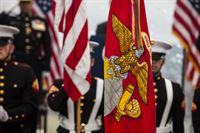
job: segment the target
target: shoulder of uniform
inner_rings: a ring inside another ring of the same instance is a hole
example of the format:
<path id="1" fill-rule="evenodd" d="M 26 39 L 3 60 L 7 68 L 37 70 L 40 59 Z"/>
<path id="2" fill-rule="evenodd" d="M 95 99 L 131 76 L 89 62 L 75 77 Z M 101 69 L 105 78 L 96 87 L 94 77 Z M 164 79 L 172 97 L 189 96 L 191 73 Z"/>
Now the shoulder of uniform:
<path id="1" fill-rule="evenodd" d="M 43 18 L 38 16 L 33 16 L 33 19 L 31 20 L 37 20 L 45 22 L 47 21 Z"/>
<path id="2" fill-rule="evenodd" d="M 63 79 L 56 79 L 53 84 L 59 88 L 62 88 L 64 86 Z"/>
<path id="3" fill-rule="evenodd" d="M 19 25 L 20 16 L 9 16 L 9 24 L 13 26 L 15 26 Z"/>
<path id="4" fill-rule="evenodd" d="M 175 93 L 179 93 L 177 94 L 183 93 L 183 89 L 181 87 L 179 83 L 178 85 L 178 83 L 168 79 L 172 84 L 174 94 Z M 165 77 L 165 79 L 166 79 L 166 78 Z"/>
<path id="5" fill-rule="evenodd" d="M 181 88 L 180 84 L 174 81 L 167 79 L 172 83 L 173 87 L 174 88 Z"/>
<path id="6" fill-rule="evenodd" d="M 179 99 L 182 99 L 183 101 L 184 97 L 184 91 L 180 85 L 181 84 L 175 83 L 177 82 L 172 82 L 173 92 L 175 97 Z"/>
<path id="7" fill-rule="evenodd" d="M 31 67 L 27 64 L 22 63 L 17 61 L 13 61 L 10 63 L 14 66 L 28 68 L 29 68 Z"/>
<path id="8" fill-rule="evenodd" d="M 47 29 L 46 28 L 47 24 L 46 26 L 46 21 L 44 19 L 37 17 L 35 19 L 34 17 L 31 21 L 32 28 L 35 30 L 42 31 L 46 31 Z"/>
<path id="9" fill-rule="evenodd" d="M 200 96 L 200 88 L 196 88 L 194 93 L 199 96 Z"/>
<path id="10" fill-rule="evenodd" d="M 193 101 L 195 102 L 200 101 L 200 88 L 196 89 L 194 92 Z M 200 104 L 200 103 L 199 102 L 199 104 Z"/>

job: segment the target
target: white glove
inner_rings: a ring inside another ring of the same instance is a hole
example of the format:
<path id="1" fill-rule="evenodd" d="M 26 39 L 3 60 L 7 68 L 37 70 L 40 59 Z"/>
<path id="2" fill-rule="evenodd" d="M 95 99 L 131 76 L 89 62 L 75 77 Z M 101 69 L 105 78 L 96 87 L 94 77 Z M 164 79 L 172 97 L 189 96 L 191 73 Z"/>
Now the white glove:
<path id="1" fill-rule="evenodd" d="M 48 71 L 42 71 L 42 77 L 49 77 L 50 76 L 50 72 Z"/>
<path id="2" fill-rule="evenodd" d="M 6 122 L 9 118 L 8 114 L 4 108 L 2 107 L 4 106 L 0 106 L 0 121 L 2 122 Z"/>

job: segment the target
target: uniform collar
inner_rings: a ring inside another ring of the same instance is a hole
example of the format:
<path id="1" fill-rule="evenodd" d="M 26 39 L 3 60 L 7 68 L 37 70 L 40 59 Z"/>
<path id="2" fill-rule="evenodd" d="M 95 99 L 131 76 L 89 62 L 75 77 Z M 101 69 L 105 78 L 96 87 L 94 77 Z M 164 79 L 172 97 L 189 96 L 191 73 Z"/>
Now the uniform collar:
<path id="1" fill-rule="evenodd" d="M 0 66 L 3 67 L 8 66 L 6 65 L 10 64 L 11 61 L 2 61 L 4 62 L 0 62 Z"/>
<path id="2" fill-rule="evenodd" d="M 19 63 L 18 61 L 9 60 L 9 61 L 0 62 L 0 67 L 4 67 L 12 65 L 16 66 L 20 64 Z"/>
<path id="3" fill-rule="evenodd" d="M 18 65 L 19 63 L 17 61 L 10 60 L 6 61 L 0 62 L 0 67 L 5 67 L 9 65 Z"/>
<path id="4" fill-rule="evenodd" d="M 161 79 L 162 79 L 162 74 L 160 73 L 156 74 L 158 75 L 153 76 L 153 80 L 156 81 L 157 81 Z"/>
<path id="5" fill-rule="evenodd" d="M 31 16 L 26 13 L 20 13 L 20 16 L 23 17 L 29 17 Z"/>

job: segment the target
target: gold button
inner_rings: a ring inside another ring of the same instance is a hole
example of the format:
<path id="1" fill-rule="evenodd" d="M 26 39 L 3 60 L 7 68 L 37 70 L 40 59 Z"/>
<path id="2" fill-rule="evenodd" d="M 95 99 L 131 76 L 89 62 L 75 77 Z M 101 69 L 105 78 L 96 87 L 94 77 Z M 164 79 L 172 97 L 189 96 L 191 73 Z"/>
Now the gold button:
<path id="1" fill-rule="evenodd" d="M 28 45 L 26 46 L 25 47 L 26 50 L 31 50 L 32 48 L 32 46 L 30 45 Z"/>
<path id="2" fill-rule="evenodd" d="M 3 68 L 0 68 L 0 72 L 3 72 Z"/>
<path id="3" fill-rule="evenodd" d="M 28 23 L 26 23 L 25 26 L 28 27 L 31 25 Z"/>
<path id="4" fill-rule="evenodd" d="M 29 19 L 29 17 L 25 17 L 25 21 L 28 21 Z"/>
<path id="5" fill-rule="evenodd" d="M 25 41 L 27 43 L 31 42 L 30 41 L 29 38 L 26 38 Z"/>
<path id="6" fill-rule="evenodd" d="M 159 98 L 157 97 L 159 96 L 155 95 L 155 99 Z"/>
<path id="7" fill-rule="evenodd" d="M 23 115 L 22 113 L 21 117 L 25 117 L 24 113 Z"/>
<path id="8" fill-rule="evenodd" d="M 17 119 L 20 117 L 17 115 L 14 117 Z"/>
<path id="9" fill-rule="evenodd" d="M 0 78 L 1 80 L 5 79 L 5 76 L 1 75 Z"/>
<path id="10" fill-rule="evenodd" d="M 61 87 L 64 87 L 64 84 L 62 84 Z"/>
<path id="11" fill-rule="evenodd" d="M 82 101 L 84 98 L 84 96 L 79 97 L 81 98 Z"/>
<path id="12" fill-rule="evenodd" d="M 0 94 L 4 94 L 4 90 L 0 90 Z"/>
<path id="13" fill-rule="evenodd" d="M 154 92 L 157 93 L 158 91 L 157 87 L 156 89 L 155 87 Z"/>
<path id="14" fill-rule="evenodd" d="M 9 117 L 10 120 L 12 120 L 12 117 Z"/>
<path id="15" fill-rule="evenodd" d="M 23 128 L 24 126 L 24 124 L 21 124 L 20 127 Z"/>
<path id="16" fill-rule="evenodd" d="M 4 83 L 2 82 L 0 82 L 0 87 L 4 87 Z"/>
<path id="17" fill-rule="evenodd" d="M 153 82 L 154 87 L 156 84 L 156 82 Z"/>
<path id="18" fill-rule="evenodd" d="M 13 87 L 16 88 L 19 86 L 17 84 L 13 84 Z"/>
<path id="19" fill-rule="evenodd" d="M 81 103 L 80 106 L 83 107 L 84 105 L 84 103 Z"/>
<path id="20" fill-rule="evenodd" d="M 30 54 L 30 50 L 25 50 L 26 55 L 27 54 Z"/>
<path id="21" fill-rule="evenodd" d="M 18 62 L 14 62 L 14 65 L 18 65 Z"/>
<path id="22" fill-rule="evenodd" d="M 31 33 L 32 31 L 30 27 L 26 27 L 25 30 L 25 34 L 27 35 Z"/>
<path id="23" fill-rule="evenodd" d="M 41 33 L 37 33 L 37 38 L 41 38 L 42 36 L 42 34 Z"/>
<path id="24" fill-rule="evenodd" d="M 155 106 L 157 106 L 157 103 L 155 103 Z"/>
<path id="25" fill-rule="evenodd" d="M 80 110 L 81 115 L 83 112 L 83 110 Z"/>
<path id="26" fill-rule="evenodd" d="M 157 81 L 158 80 L 162 79 L 159 77 L 161 76 L 157 77 Z"/>
<path id="27" fill-rule="evenodd" d="M 4 98 L 2 97 L 0 97 L 0 102 L 3 102 L 4 100 Z"/>
<path id="28" fill-rule="evenodd" d="M 93 99 L 93 102 L 96 102 L 96 99 Z"/>
<path id="29" fill-rule="evenodd" d="M 7 66 L 8 63 L 6 62 L 5 61 L 4 66 Z"/>
<path id="30" fill-rule="evenodd" d="M 52 97 L 55 97 L 55 94 L 52 94 Z"/>
<path id="31" fill-rule="evenodd" d="M 81 123 L 81 132 L 85 132 L 85 123 Z"/>

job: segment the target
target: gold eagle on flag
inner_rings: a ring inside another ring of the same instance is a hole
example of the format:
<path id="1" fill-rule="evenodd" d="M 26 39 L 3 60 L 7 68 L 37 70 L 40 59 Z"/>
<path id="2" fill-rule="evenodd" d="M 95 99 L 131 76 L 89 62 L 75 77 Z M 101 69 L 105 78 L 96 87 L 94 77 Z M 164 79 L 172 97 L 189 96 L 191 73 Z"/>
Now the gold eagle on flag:
<path id="1" fill-rule="evenodd" d="M 147 92 L 148 70 L 148 66 L 147 62 L 145 62 L 139 63 L 139 59 L 143 53 L 144 49 L 143 44 L 138 44 L 139 48 L 136 48 L 136 46 L 133 42 L 133 35 L 129 29 L 114 15 L 112 15 L 112 29 L 119 41 L 120 49 L 120 53 L 121 53 L 120 57 L 115 56 L 111 56 L 109 60 L 108 61 L 105 57 L 105 68 L 106 70 L 105 79 L 111 78 L 114 79 L 123 79 L 127 78 L 128 72 L 130 72 L 136 77 L 139 93 L 144 103 L 147 104 Z M 117 106 L 117 112 L 115 116 L 116 121 L 120 121 L 122 115 L 126 115 L 132 118 L 136 118 L 140 116 L 141 112 L 140 106 L 137 100 L 133 98 L 131 101 L 129 101 L 134 91 L 135 87 L 131 84 L 129 84 L 124 90 L 124 91 Z M 138 42 L 139 43 L 142 41 Z"/>
<path id="2" fill-rule="evenodd" d="M 114 61 L 114 64 L 120 66 L 121 69 L 120 70 L 116 69 L 113 69 L 116 77 L 117 77 L 121 74 L 127 73 L 129 71 L 136 77 L 138 85 L 139 91 L 140 96 L 141 96 L 144 103 L 146 104 L 147 102 L 147 90 L 148 68 L 148 64 L 145 62 L 141 62 L 143 63 L 139 64 L 139 59 L 143 52 L 144 52 L 144 48 L 143 47 L 136 49 L 133 43 L 133 36 L 130 30 L 114 15 L 112 17 L 112 27 L 115 34 L 119 41 L 121 56 Z"/>

